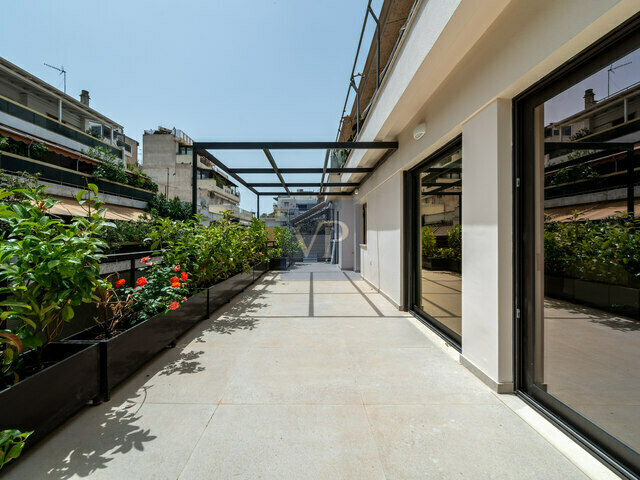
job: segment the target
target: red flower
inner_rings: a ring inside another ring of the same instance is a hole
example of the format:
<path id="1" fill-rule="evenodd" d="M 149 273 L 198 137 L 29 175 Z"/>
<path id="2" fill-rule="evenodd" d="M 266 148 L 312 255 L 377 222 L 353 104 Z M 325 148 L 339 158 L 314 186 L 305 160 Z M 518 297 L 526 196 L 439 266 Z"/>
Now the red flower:
<path id="1" fill-rule="evenodd" d="M 140 261 L 142 263 L 148 263 L 150 261 L 150 257 L 148 256 L 143 257 Z"/>
<path id="2" fill-rule="evenodd" d="M 176 301 L 171 302 L 169 309 L 170 308 L 172 310 L 177 310 L 175 309 L 179 308 L 179 303 Z"/>
<path id="3" fill-rule="evenodd" d="M 184 272 L 182 272 L 181 274 L 181 278 L 184 282 L 185 281 L 187 280 L 189 276 L 188 273 Z"/>
<path id="4" fill-rule="evenodd" d="M 139 277 L 141 278 L 137 279 L 136 284 L 141 287 L 147 284 L 147 279 L 144 277 Z"/>
<path id="5" fill-rule="evenodd" d="M 176 276 L 175 276 L 170 279 L 170 283 L 174 283 L 179 282 L 179 278 Z"/>
<path id="6" fill-rule="evenodd" d="M 180 283 L 178 282 L 172 282 L 171 285 L 171 287 L 175 288 L 179 288 L 180 287 Z"/>
<path id="7" fill-rule="evenodd" d="M 117 288 L 123 286 L 125 283 L 125 279 L 120 279 L 115 282 L 115 285 Z"/>
<path id="8" fill-rule="evenodd" d="M 180 271 L 180 265 L 179 264 L 177 265 L 172 269 L 176 272 Z"/>
<path id="9" fill-rule="evenodd" d="M 262 252 L 258 252 L 260 253 L 258 254 L 262 256 L 264 254 Z"/>
<path id="10" fill-rule="evenodd" d="M 183 303 L 186 302 L 187 302 L 187 297 L 184 297 L 183 299 Z"/>

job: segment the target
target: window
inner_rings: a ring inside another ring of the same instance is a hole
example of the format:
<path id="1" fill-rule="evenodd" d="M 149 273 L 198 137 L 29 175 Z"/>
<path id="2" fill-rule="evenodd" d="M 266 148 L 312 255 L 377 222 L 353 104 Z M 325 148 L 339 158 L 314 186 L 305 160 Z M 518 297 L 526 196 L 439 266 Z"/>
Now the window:
<path id="1" fill-rule="evenodd" d="M 565 137 L 570 137 L 572 134 L 572 127 L 570 126 L 566 126 L 562 127 L 562 136 Z"/>

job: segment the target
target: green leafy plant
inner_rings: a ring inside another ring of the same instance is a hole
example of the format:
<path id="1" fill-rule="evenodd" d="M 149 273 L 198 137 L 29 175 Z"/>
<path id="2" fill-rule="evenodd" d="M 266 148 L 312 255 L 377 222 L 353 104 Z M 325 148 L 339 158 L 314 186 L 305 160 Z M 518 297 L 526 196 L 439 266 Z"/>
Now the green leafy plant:
<path id="1" fill-rule="evenodd" d="M 74 306 L 94 301 L 94 293 L 99 281 L 99 264 L 105 244 L 100 238 L 103 230 L 114 225 L 104 220 L 104 211 L 101 207 L 102 203 L 96 200 L 98 191 L 96 185 L 90 184 L 89 191 L 79 191 L 76 198 L 86 211 L 86 217 L 76 217 L 68 224 L 50 216 L 47 211 L 58 202 L 43 196 L 43 185 L 32 189 L 20 189 L 14 192 L 22 195 L 24 200 L 10 205 L 11 214 L 0 217 L 8 226 L 7 238 L 0 243 L 0 294 L 7 296 L 0 304 L 2 319 L 13 323 L 12 332 L 18 336 L 25 347 L 36 349 L 38 366 L 42 366 L 42 350 L 61 333 L 63 324 L 74 318 Z M 3 352 L 3 365 L 6 358 Z"/>
<path id="2" fill-rule="evenodd" d="M 18 458 L 21 454 L 27 439 L 34 431 L 26 432 L 22 432 L 16 429 L 12 429 L 10 430 L 6 430 L 0 431 L 0 470 L 9 462 Z"/>
<path id="3" fill-rule="evenodd" d="M 163 264 L 153 263 L 148 256 L 140 260 L 145 266 L 142 270 L 142 276 L 136 280 L 136 286 L 120 287 L 122 294 L 127 297 L 131 296 L 132 302 L 131 309 L 132 313 L 122 318 L 127 327 L 134 325 L 155 315 L 168 312 L 177 309 L 182 303 L 187 301 L 187 297 L 189 293 L 190 276 L 181 265 L 168 266 Z M 120 288 L 115 288 L 117 293 Z"/>
<path id="4" fill-rule="evenodd" d="M 422 251 L 422 255 L 429 257 L 434 256 L 435 252 L 436 241 L 435 236 L 431 227 L 427 225 L 422 227 L 421 234 Z"/>
<path id="5" fill-rule="evenodd" d="M 271 254 L 272 257 L 283 257 L 290 256 L 302 250 L 302 246 L 293 233 L 289 228 L 279 226 L 274 228 L 273 234 L 274 242 L 274 248 Z"/>
<path id="6" fill-rule="evenodd" d="M 100 161 L 99 163 L 94 169 L 92 174 L 94 178 L 110 180 L 116 182 L 126 184 L 129 182 L 124 167 L 118 157 L 106 147 L 99 146 L 97 147 L 92 147 L 85 153 L 89 156 Z"/>
<path id="7" fill-rule="evenodd" d="M 142 245 L 149 244 L 147 240 L 156 225 L 156 220 L 146 215 L 141 217 L 136 221 L 114 220 L 115 228 L 104 229 L 102 238 L 108 245 L 108 250 L 111 252 L 117 250 L 122 244 L 137 244 Z"/>
<path id="8" fill-rule="evenodd" d="M 583 220 L 575 213 L 570 222 L 553 222 L 546 220 L 544 234 L 545 270 L 548 274 L 621 285 L 640 284 L 640 220 L 629 214 L 597 221 Z"/>
<path id="9" fill-rule="evenodd" d="M 183 202 L 177 197 L 169 201 L 163 194 L 156 194 L 148 203 L 147 209 L 152 215 L 165 218 L 169 218 L 173 220 L 182 221 L 190 219 L 192 216 L 192 204 L 189 202 Z"/>
<path id="10" fill-rule="evenodd" d="M 9 144 L 8 138 L 0 135 L 0 151 L 6 150 L 8 148 Z"/>

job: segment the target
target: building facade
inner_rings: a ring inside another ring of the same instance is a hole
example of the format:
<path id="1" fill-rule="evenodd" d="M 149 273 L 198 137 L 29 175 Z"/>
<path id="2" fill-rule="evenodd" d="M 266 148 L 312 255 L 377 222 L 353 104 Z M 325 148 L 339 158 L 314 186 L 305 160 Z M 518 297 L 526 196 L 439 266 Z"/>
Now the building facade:
<path id="1" fill-rule="evenodd" d="M 192 139 L 181 130 L 161 127 L 155 130 L 146 130 L 143 136 L 143 157 L 142 170 L 158 184 L 159 192 L 163 194 L 170 199 L 176 197 L 185 202 L 192 202 Z M 198 213 L 211 221 L 221 218 L 222 211 L 230 210 L 237 219 L 244 223 L 249 222 L 255 213 L 239 208 L 240 193 L 237 185 L 229 179 L 227 175 L 218 169 L 206 158 L 201 156 L 198 160 Z"/>
<path id="2" fill-rule="evenodd" d="M 94 179 L 92 173 L 101 161 L 86 154 L 90 148 L 99 147 L 110 153 L 129 170 L 137 166 L 138 142 L 125 135 L 123 126 L 90 107 L 89 91 L 83 90 L 77 100 L 8 61 L 0 57 L 0 137 L 7 139 L 5 148 L 0 152 L 0 169 L 9 172 L 25 172 L 38 175 L 40 183 L 48 186 L 47 193 L 60 200 L 54 213 L 62 215 L 77 215 L 83 213 L 77 210 L 76 193 L 90 182 L 98 184 L 101 199 L 107 202 L 107 217 L 128 220 L 136 219 L 141 215 L 153 193 L 147 190 L 103 179 Z"/>
<path id="3" fill-rule="evenodd" d="M 373 93 L 356 98 L 350 114 L 340 120 L 338 140 L 398 141 L 399 149 L 383 159 L 374 150 L 339 151 L 340 164 L 374 168 L 357 190 L 334 186 L 353 195 L 331 198 L 335 217 L 353 233 L 339 243 L 338 262 L 343 269 L 353 269 L 401 310 L 409 310 L 459 353 L 460 362 L 498 393 L 517 393 L 616 472 L 628 476 L 640 474 L 640 272 L 637 216 L 640 212 L 640 121 L 638 114 L 638 90 L 640 83 L 640 19 L 637 0 L 519 1 L 417 0 L 398 21 L 405 26 L 389 42 L 395 47 L 381 65 Z M 342 182 L 363 181 L 363 173 L 341 173 Z"/>

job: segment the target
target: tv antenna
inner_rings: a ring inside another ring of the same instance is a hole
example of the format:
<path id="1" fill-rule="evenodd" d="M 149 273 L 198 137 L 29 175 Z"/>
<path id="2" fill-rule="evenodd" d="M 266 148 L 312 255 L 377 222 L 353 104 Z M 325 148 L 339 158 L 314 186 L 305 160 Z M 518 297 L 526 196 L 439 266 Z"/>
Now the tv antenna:
<path id="1" fill-rule="evenodd" d="M 49 67 L 60 72 L 60 75 L 63 75 L 64 85 L 64 92 L 66 95 L 66 70 L 65 70 L 63 65 L 59 68 L 46 63 L 44 63 L 44 65 Z"/>
<path id="2" fill-rule="evenodd" d="M 610 95 L 610 89 L 611 73 L 615 74 L 615 70 L 619 69 L 632 63 L 630 60 L 629 62 L 613 67 L 613 63 L 607 71 L 608 75 L 607 96 L 608 98 Z"/>

